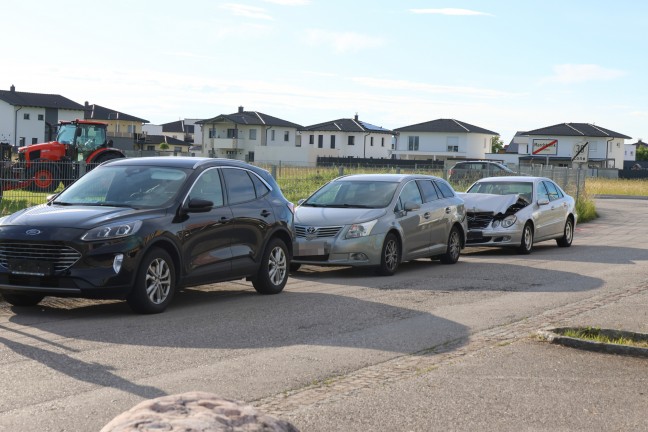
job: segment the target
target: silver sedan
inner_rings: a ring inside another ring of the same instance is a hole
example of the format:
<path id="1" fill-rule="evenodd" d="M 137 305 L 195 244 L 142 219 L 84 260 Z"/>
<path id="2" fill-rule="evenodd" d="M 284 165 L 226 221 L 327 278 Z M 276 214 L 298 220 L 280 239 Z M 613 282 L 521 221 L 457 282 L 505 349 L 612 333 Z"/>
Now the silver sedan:
<path id="1" fill-rule="evenodd" d="M 463 202 L 446 181 L 438 177 L 422 175 L 380 174 L 361 174 L 341 177 L 327 183 L 300 204 L 295 211 L 296 240 L 291 268 L 295 270 L 302 264 L 346 266 L 374 266 L 378 273 L 384 275 L 393 275 L 401 262 L 429 257 L 451 265 L 458 261 L 461 250 L 464 246 L 467 229 L 465 211 Z"/>
<path id="2" fill-rule="evenodd" d="M 515 247 L 520 254 L 529 254 L 532 250 L 534 243 L 554 239 L 560 247 L 571 247 L 577 217 L 574 199 L 563 191 L 557 184 L 548 178 L 527 176 L 514 176 L 512 177 L 491 177 L 482 179 L 474 183 L 466 192 L 459 195 L 464 199 L 468 218 L 468 230 L 467 246 L 478 246 Z"/>

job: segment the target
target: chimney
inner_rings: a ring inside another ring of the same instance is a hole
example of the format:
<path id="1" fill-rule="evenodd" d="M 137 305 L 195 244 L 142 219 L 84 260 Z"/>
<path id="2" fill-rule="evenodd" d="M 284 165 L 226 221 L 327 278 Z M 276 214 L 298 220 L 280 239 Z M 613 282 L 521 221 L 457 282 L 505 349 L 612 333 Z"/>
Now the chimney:
<path id="1" fill-rule="evenodd" d="M 12 84 L 10 87 L 10 91 L 13 92 L 15 92 L 15 86 Z"/>
<path id="2" fill-rule="evenodd" d="M 358 122 L 358 113 L 356 113 L 354 118 L 356 122 L 357 120 Z"/>
<path id="3" fill-rule="evenodd" d="M 244 108 L 243 106 L 239 106 L 238 111 L 238 113 L 242 113 L 244 112 Z"/>

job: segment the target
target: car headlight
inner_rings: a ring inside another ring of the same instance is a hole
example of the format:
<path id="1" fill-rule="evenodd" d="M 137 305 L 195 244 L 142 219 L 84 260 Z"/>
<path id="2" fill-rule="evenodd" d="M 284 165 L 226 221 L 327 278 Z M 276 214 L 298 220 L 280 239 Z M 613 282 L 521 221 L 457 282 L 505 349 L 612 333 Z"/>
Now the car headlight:
<path id="1" fill-rule="evenodd" d="M 139 221 L 134 221 L 130 222 L 123 222 L 105 225 L 91 229 L 84 234 L 81 238 L 81 240 L 88 241 L 109 240 L 126 237 L 135 234 L 140 228 L 143 222 Z"/>
<path id="2" fill-rule="evenodd" d="M 507 228 L 515 224 L 515 223 L 517 219 L 515 215 L 512 215 L 508 216 L 501 221 L 501 225 L 503 228 Z"/>
<path id="3" fill-rule="evenodd" d="M 349 239 L 350 238 L 357 238 L 367 236 L 371 233 L 372 228 L 374 227 L 378 220 L 372 220 L 374 221 L 364 222 L 365 223 L 352 224 L 347 232 L 345 238 Z"/>

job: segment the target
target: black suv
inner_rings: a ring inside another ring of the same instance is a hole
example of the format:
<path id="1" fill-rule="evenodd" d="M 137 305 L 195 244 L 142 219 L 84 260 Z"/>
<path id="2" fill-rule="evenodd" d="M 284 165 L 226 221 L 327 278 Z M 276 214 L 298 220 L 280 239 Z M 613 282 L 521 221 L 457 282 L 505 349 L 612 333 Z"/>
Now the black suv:
<path id="1" fill-rule="evenodd" d="M 485 177 L 498 176 L 515 175 L 514 171 L 500 163 L 492 161 L 461 161 L 456 163 L 449 171 L 448 180 L 451 182 L 473 182 Z"/>
<path id="2" fill-rule="evenodd" d="M 282 291 L 287 281 L 294 237 L 293 204 L 286 200 L 272 176 L 260 168 L 236 160 L 186 157 L 152 157 L 111 160 L 94 169 L 45 204 L 25 209 L 0 219 L 0 292 L 7 302 L 16 306 L 35 306 L 46 296 L 100 298 L 124 298 L 135 312 L 158 313 L 164 311 L 179 288 L 243 278 L 250 280 L 258 293 L 275 294 Z"/>

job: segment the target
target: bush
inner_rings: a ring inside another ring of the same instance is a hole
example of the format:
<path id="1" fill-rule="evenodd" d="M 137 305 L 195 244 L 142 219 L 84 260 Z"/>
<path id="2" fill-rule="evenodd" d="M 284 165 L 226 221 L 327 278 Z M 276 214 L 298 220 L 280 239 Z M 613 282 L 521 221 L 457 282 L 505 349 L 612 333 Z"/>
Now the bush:
<path id="1" fill-rule="evenodd" d="M 578 216 L 577 223 L 582 223 L 590 221 L 596 219 L 598 216 L 596 209 L 595 204 L 593 200 L 586 196 L 581 195 L 576 202 L 576 212 Z"/>

